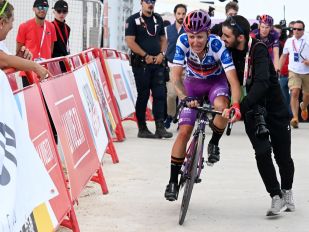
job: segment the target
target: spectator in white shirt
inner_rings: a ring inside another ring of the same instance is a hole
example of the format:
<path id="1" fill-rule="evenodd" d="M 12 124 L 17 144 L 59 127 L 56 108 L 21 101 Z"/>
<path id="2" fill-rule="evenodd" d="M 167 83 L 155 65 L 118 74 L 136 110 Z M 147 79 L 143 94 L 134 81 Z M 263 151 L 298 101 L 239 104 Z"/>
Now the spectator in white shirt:
<path id="1" fill-rule="evenodd" d="M 289 76 L 288 85 L 290 90 L 291 98 L 290 104 L 293 115 L 291 122 L 291 126 L 294 128 L 298 128 L 298 116 L 299 106 L 301 109 L 301 117 L 305 122 L 308 118 L 308 112 L 307 107 L 309 103 L 309 43 L 308 38 L 304 35 L 305 25 L 303 21 L 297 20 L 293 26 L 293 37 L 288 39 L 285 44 L 280 60 L 280 68 L 284 64 L 287 57 L 289 54 L 289 63 L 288 67 L 289 71 Z M 299 96 L 302 88 L 303 94 L 303 98 L 301 103 L 299 105 Z"/>

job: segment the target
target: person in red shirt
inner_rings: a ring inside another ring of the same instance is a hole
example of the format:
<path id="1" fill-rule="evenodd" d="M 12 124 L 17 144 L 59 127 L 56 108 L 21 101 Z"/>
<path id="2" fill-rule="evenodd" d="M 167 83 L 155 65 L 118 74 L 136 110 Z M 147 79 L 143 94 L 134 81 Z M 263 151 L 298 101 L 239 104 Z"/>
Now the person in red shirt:
<path id="1" fill-rule="evenodd" d="M 42 80 L 46 78 L 51 75 L 48 70 L 47 70 L 42 66 L 28 59 L 32 59 L 32 55 L 26 47 L 21 47 L 16 56 L 12 55 L 11 54 L 3 43 L 2 43 L 6 38 L 8 34 L 13 27 L 14 15 L 14 6 L 7 1 L 0 1 L 0 59 L 0 69 L 13 68 L 20 70 L 31 71 L 35 72 L 40 78 Z"/>
<path id="2" fill-rule="evenodd" d="M 17 43 L 16 50 L 19 51 L 22 46 L 25 46 L 32 52 L 34 61 L 38 61 L 51 58 L 55 41 L 57 40 L 55 29 L 53 24 L 45 19 L 49 7 L 48 0 L 35 0 L 33 6 L 33 10 L 35 14 L 35 17 L 23 23 L 19 27 L 17 37 L 16 39 Z"/>

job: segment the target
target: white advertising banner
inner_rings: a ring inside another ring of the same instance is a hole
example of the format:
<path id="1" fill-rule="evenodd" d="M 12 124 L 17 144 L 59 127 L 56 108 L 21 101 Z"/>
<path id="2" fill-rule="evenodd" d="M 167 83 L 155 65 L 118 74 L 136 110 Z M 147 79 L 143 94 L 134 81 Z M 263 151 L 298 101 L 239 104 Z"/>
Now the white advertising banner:
<path id="1" fill-rule="evenodd" d="M 28 130 L 22 119 L 11 89 L 5 74 L 0 69 L 0 155 L 2 160 L 0 164 L 1 168 L 0 181 L 0 197 L 1 201 L 0 208 L 0 232 L 20 232 L 27 219 L 35 207 L 44 202 L 56 196 L 58 192 L 46 170 L 33 144 L 30 139 Z"/>
<path id="2" fill-rule="evenodd" d="M 129 94 L 131 99 L 134 104 L 135 105 L 137 97 L 137 90 L 135 81 L 134 76 L 132 69 L 132 68 L 129 63 L 129 60 L 121 60 L 121 64 L 123 76 L 126 84 L 129 91 Z"/>
<path id="3" fill-rule="evenodd" d="M 121 60 L 117 59 L 105 59 L 105 61 L 108 67 L 109 76 L 111 79 L 113 87 L 113 91 L 119 107 L 121 115 L 122 120 L 123 119 L 135 112 L 135 108 L 133 102 L 129 96 L 129 91 L 125 83 L 125 81 L 122 73 Z"/>
<path id="4" fill-rule="evenodd" d="M 82 101 L 83 106 L 86 113 L 89 125 L 91 132 L 100 162 L 102 159 L 108 144 L 108 138 L 104 124 L 102 116 L 102 112 L 99 103 L 89 72 L 86 66 L 81 68 L 74 71 L 74 75 Z"/>
<path id="5" fill-rule="evenodd" d="M 116 123 L 114 117 L 113 117 L 111 109 L 108 103 L 107 97 L 105 92 L 107 91 L 108 93 L 108 87 L 103 85 L 100 79 L 100 74 L 96 62 L 92 62 L 87 65 L 96 91 L 101 108 L 103 112 L 104 117 L 105 117 L 108 128 L 111 135 L 114 136 L 114 131 L 116 127 Z"/>

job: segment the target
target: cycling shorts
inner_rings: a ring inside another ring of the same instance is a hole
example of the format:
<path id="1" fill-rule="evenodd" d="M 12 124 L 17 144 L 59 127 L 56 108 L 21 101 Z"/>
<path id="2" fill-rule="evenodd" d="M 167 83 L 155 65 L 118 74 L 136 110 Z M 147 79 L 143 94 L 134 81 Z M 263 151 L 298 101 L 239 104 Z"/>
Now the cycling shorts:
<path id="1" fill-rule="evenodd" d="M 190 77 L 186 77 L 184 80 L 184 86 L 188 97 L 193 97 L 198 98 L 202 100 L 206 96 L 212 106 L 216 97 L 221 96 L 226 96 L 228 99 L 230 96 L 230 92 L 227 80 L 225 75 L 221 76 L 216 78 L 208 79 L 201 79 Z M 179 125 L 190 125 L 194 126 L 197 114 L 197 110 L 185 107 L 180 113 L 179 118 Z"/>

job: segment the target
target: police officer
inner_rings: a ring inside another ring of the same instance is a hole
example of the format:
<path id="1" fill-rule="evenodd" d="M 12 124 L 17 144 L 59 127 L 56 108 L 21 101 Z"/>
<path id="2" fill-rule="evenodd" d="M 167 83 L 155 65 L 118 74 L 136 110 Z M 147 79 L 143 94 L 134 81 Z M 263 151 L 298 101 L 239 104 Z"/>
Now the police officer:
<path id="1" fill-rule="evenodd" d="M 128 46 L 131 50 L 131 63 L 136 83 L 138 96 L 136 103 L 136 115 L 138 123 L 138 137 L 143 138 L 172 138 L 172 133 L 166 131 L 164 127 L 164 116 L 166 97 L 166 91 L 163 62 L 164 58 L 164 53 L 166 45 L 166 39 L 163 24 L 163 20 L 160 15 L 154 13 L 154 7 L 156 0 L 141 0 L 141 11 L 132 15 L 127 19 L 126 23 L 125 38 Z M 150 89 L 153 97 L 153 110 L 156 126 L 155 134 L 151 133 L 148 129 L 146 124 L 145 117 L 146 108 L 150 93 Z"/>
<path id="2" fill-rule="evenodd" d="M 228 18 L 222 25 L 223 39 L 227 47 L 231 48 L 232 54 L 238 77 L 244 79 L 244 85 L 248 94 L 241 103 L 240 107 L 241 113 L 244 118 L 246 132 L 253 146 L 258 169 L 267 191 L 272 199 L 271 207 L 267 212 L 266 216 L 279 215 L 283 210 L 291 211 L 295 210 L 292 192 L 293 179 L 294 175 L 294 164 L 291 155 L 291 133 L 288 110 L 284 102 L 277 75 L 266 45 L 256 40 L 249 37 L 250 23 L 243 17 L 238 15 Z M 277 178 L 274 164 L 272 158 L 272 152 L 273 150 L 275 160 L 279 168 L 280 180 L 280 185 Z M 263 135 L 260 130 L 261 126 L 270 132 Z M 262 111 L 254 112 L 257 105 L 263 108 L 264 112 Z"/>

